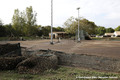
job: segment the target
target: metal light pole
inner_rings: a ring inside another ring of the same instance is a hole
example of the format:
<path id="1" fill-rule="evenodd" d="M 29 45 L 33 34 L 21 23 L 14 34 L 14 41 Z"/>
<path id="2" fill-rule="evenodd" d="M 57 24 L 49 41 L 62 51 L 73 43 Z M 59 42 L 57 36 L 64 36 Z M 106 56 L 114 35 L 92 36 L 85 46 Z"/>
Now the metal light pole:
<path id="1" fill-rule="evenodd" d="M 53 29 L 52 31 L 53 23 L 53 0 L 51 0 L 51 40 L 50 44 L 53 44 Z"/>
<path id="2" fill-rule="evenodd" d="M 79 31 L 80 33 L 79 28 L 79 11 L 80 7 L 77 8 L 78 12 L 78 42 L 80 42 L 80 38 Z"/>

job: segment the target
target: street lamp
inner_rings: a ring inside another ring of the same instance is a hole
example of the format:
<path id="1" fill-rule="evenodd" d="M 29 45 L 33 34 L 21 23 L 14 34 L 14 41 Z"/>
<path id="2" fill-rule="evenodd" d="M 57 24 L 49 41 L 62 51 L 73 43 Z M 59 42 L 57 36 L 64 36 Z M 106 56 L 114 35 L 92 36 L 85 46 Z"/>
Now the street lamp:
<path id="1" fill-rule="evenodd" d="M 51 0 L 51 40 L 50 44 L 53 44 L 53 33 L 52 29 L 53 25 L 53 0 Z"/>
<path id="2" fill-rule="evenodd" d="M 78 12 L 78 42 L 80 42 L 80 38 L 79 31 L 80 33 L 79 28 L 79 11 L 80 7 L 77 8 Z"/>

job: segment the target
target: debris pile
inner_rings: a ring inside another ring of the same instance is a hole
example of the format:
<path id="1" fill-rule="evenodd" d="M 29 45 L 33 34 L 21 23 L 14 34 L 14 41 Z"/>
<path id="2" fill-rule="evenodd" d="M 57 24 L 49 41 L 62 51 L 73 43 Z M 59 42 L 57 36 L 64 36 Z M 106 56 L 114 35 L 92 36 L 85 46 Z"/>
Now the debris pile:
<path id="1" fill-rule="evenodd" d="M 46 70 L 51 69 L 55 69 L 57 68 L 58 60 L 56 55 L 46 52 L 46 50 L 44 51 L 28 51 L 22 54 L 21 53 L 21 48 L 19 43 L 17 44 L 8 44 L 0 45 L 0 70 L 15 70 L 15 69 L 20 73 L 26 73 L 35 74 L 44 72 Z"/>
<path id="2" fill-rule="evenodd" d="M 31 57 L 23 61 L 17 65 L 18 72 L 21 73 L 25 73 L 36 74 L 44 72 L 45 70 L 52 69 L 56 69 L 57 67 L 57 56 L 53 55 L 51 56 L 43 56 L 35 57 Z"/>
<path id="3" fill-rule="evenodd" d="M 21 56 L 21 50 L 20 43 L 16 44 L 11 44 L 7 43 L 9 44 L 4 44 L 0 45 L 0 56 L 5 57 L 12 57 Z"/>
<path id="4" fill-rule="evenodd" d="M 0 70 L 12 70 L 16 69 L 16 67 L 18 64 L 19 63 L 26 59 L 25 57 L 0 57 Z"/>

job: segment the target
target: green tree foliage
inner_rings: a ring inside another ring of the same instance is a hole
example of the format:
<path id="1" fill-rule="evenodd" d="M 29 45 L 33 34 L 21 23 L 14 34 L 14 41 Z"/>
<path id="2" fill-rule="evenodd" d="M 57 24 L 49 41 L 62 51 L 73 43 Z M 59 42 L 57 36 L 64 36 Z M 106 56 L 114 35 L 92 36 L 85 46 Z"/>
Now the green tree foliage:
<path id="1" fill-rule="evenodd" d="M 21 30 L 20 28 L 21 32 L 21 35 L 19 36 L 27 36 L 27 29 L 28 31 L 26 24 L 27 26 L 26 21 L 26 16 L 25 12 L 21 12 L 20 15 L 19 20 L 20 18 L 20 24 Z"/>
<path id="2" fill-rule="evenodd" d="M 42 36 L 43 32 L 42 31 L 42 27 L 43 26 L 39 25 L 37 27 L 37 34 L 38 36 Z"/>
<path id="3" fill-rule="evenodd" d="M 7 37 L 5 36 L 10 37 L 15 35 L 13 34 L 16 34 L 14 29 L 13 28 L 11 24 L 6 24 L 8 25 L 0 25 L 0 37 Z"/>
<path id="4" fill-rule="evenodd" d="M 12 34 L 15 34 L 15 30 L 13 29 L 11 24 L 3 25 L 2 21 L 0 19 L 0 37 L 13 36 L 15 36 Z"/>
<path id="5" fill-rule="evenodd" d="M 71 18 L 67 19 L 63 26 L 65 27 L 65 31 L 68 33 L 73 34 L 75 34 L 75 32 L 77 29 L 77 23 L 74 17 L 69 17 Z"/>
<path id="6" fill-rule="evenodd" d="M 115 27 L 115 31 L 120 31 L 120 27 L 119 25 L 116 29 Z"/>
<path id="7" fill-rule="evenodd" d="M 6 36 L 6 28 L 4 26 L 0 25 L 0 37 L 2 37 Z"/>
<path id="8" fill-rule="evenodd" d="M 2 37 L 6 36 L 6 29 L 3 25 L 1 18 L 0 21 L 0 37 Z"/>
<path id="9" fill-rule="evenodd" d="M 100 25 L 97 29 L 97 35 L 104 35 L 106 31 L 106 28 L 101 26 Z"/>
<path id="10" fill-rule="evenodd" d="M 15 36 L 19 36 L 22 35 L 23 28 L 22 23 L 23 25 L 22 21 L 21 17 L 22 18 L 20 14 L 20 12 L 17 8 L 14 12 L 14 14 L 12 20 L 12 24 L 13 30 L 14 28 L 16 32 L 14 33 L 16 33 Z"/>
<path id="11" fill-rule="evenodd" d="M 43 27 L 42 28 L 42 35 L 47 36 L 48 36 L 51 31 L 51 26 L 45 26 Z"/>
<path id="12" fill-rule="evenodd" d="M 114 31 L 114 29 L 112 28 L 107 28 L 106 31 L 106 33 L 113 33 Z"/>
<path id="13" fill-rule="evenodd" d="M 3 25 L 2 21 L 0 19 L 0 37 L 2 37 L 6 36 L 6 29 Z"/>
<path id="14" fill-rule="evenodd" d="M 6 30 L 6 35 L 10 37 L 13 37 L 16 33 L 16 32 L 13 28 L 11 24 L 6 24 L 8 25 L 4 25 L 4 26 Z"/>
<path id="15" fill-rule="evenodd" d="M 64 32 L 65 31 L 64 28 L 60 27 L 60 26 L 56 27 L 56 28 L 54 26 L 53 31 L 55 31 L 55 32 Z M 55 29 L 54 29 L 55 28 Z"/>
<path id="16" fill-rule="evenodd" d="M 49 36 L 49 34 L 51 31 L 51 26 L 43 26 L 39 25 L 38 27 L 39 31 L 38 29 L 38 35 L 41 36 Z M 58 27 L 53 27 L 53 32 L 63 32 L 64 30 L 64 28 Z"/>
<path id="17" fill-rule="evenodd" d="M 14 12 L 14 14 L 12 20 L 12 25 L 16 32 L 16 36 L 27 36 L 36 35 L 37 28 L 36 23 L 36 15 L 38 14 L 34 13 L 33 12 L 32 6 L 26 8 L 26 12 L 22 11 L 24 12 L 20 12 L 17 8 Z"/>
<path id="18" fill-rule="evenodd" d="M 26 9 L 26 21 L 27 25 L 26 26 L 28 30 L 27 29 L 28 32 L 29 37 L 31 35 L 35 35 L 37 29 L 36 24 L 36 19 L 37 13 L 34 13 L 32 7 L 32 6 L 28 7 Z"/>
<path id="19" fill-rule="evenodd" d="M 81 19 L 83 20 L 80 20 L 81 25 L 80 23 L 81 27 L 81 29 L 85 31 L 89 34 L 95 34 L 95 31 L 97 27 L 94 22 L 90 21 L 86 19 Z"/>
<path id="20" fill-rule="evenodd" d="M 80 29 L 85 31 L 89 33 L 87 34 L 95 34 L 95 31 L 97 27 L 94 22 L 92 22 L 84 18 L 83 17 L 80 21 L 79 19 L 80 23 L 79 21 L 80 25 Z M 78 19 L 73 18 L 75 17 L 71 17 L 68 19 L 67 20 L 64 24 L 65 30 L 67 33 L 75 34 L 77 29 L 78 29 Z"/>

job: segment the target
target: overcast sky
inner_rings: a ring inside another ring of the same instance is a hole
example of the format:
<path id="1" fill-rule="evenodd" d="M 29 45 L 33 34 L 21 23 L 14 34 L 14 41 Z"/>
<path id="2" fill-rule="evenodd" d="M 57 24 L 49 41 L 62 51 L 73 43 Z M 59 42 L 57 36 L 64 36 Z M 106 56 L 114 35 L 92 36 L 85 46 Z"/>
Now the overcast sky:
<path id="1" fill-rule="evenodd" d="M 55 27 L 60 26 L 62 26 L 66 20 L 72 16 L 77 17 L 78 13 L 76 9 L 78 7 L 80 7 L 80 16 L 85 18 L 91 21 L 95 22 L 95 24 L 99 26 L 110 27 L 115 28 L 120 25 L 120 0 L 53 0 L 54 12 L 54 25 Z M 26 7 L 32 6 L 34 11 L 38 12 L 37 13 L 37 24 L 45 26 L 46 25 L 50 25 L 51 23 L 51 0 L 0 0 L 0 18 L 4 24 L 8 24 L 12 22 L 12 18 L 14 11 L 14 10 L 18 8 L 21 11 L 25 10 Z"/>

